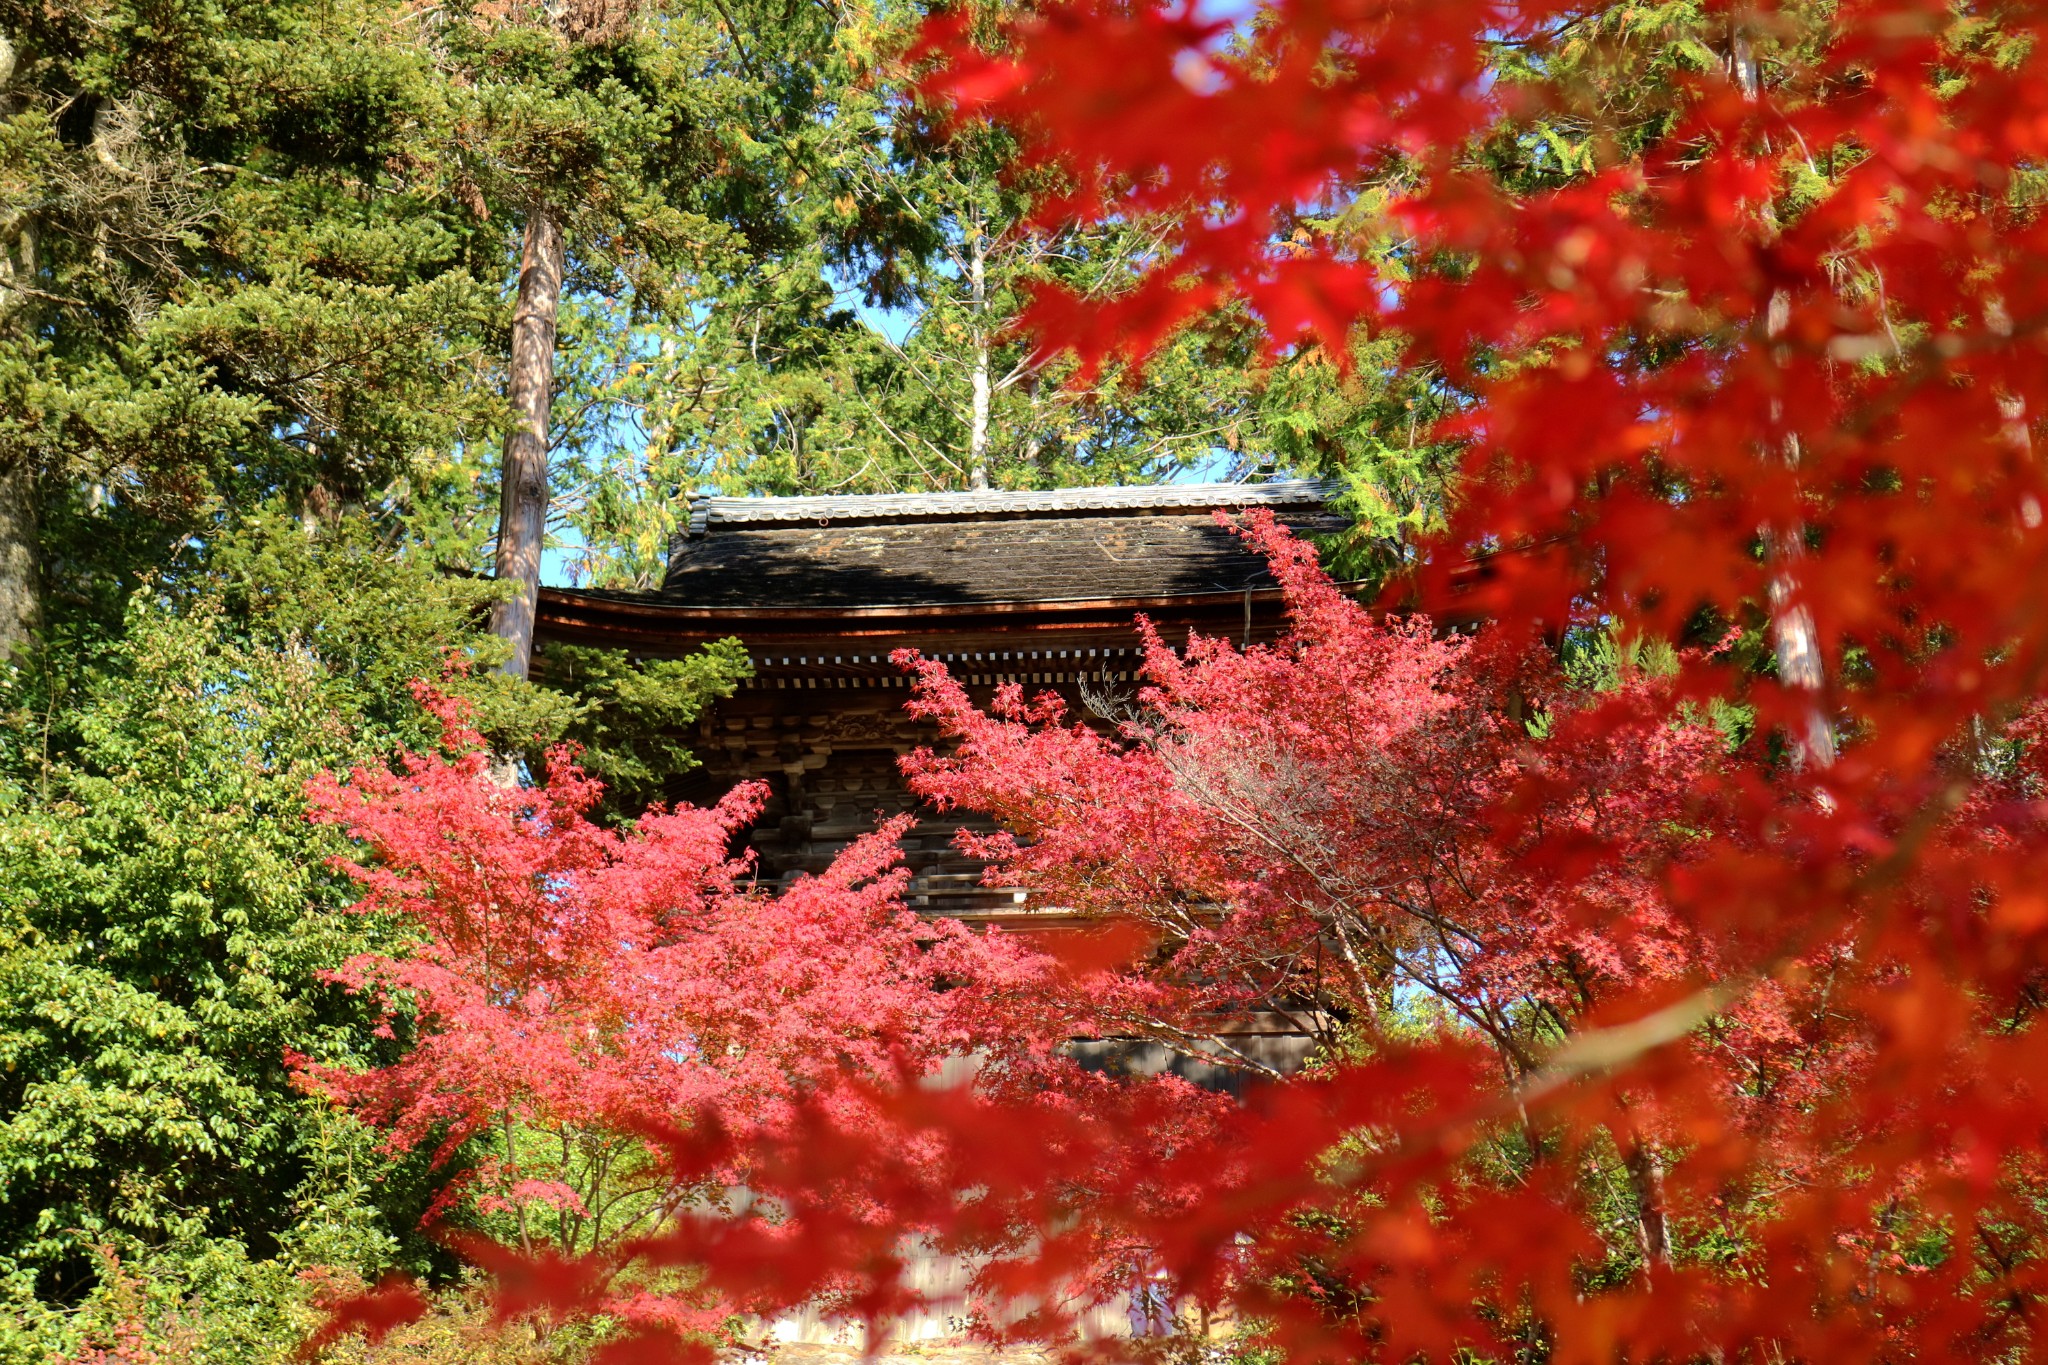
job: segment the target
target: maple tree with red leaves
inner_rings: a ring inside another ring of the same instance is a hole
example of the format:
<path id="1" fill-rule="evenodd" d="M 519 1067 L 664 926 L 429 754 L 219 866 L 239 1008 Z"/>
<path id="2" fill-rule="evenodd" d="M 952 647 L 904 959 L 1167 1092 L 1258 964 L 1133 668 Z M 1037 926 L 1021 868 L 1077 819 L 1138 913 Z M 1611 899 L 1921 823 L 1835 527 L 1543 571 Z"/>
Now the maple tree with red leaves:
<path id="1" fill-rule="evenodd" d="M 1133 1084 L 1101 1106 L 917 1087 L 879 1071 L 795 1099 L 772 1135 L 714 1101 L 660 1142 L 673 1180 L 703 1179 L 746 1152 L 749 1185 L 781 1200 L 802 1251 L 732 1219 L 682 1217 L 620 1254 L 791 1303 L 843 1274 L 858 1312 L 907 1302 L 892 1247 L 907 1227 L 986 1258 L 982 1290 L 1042 1303 L 1017 1330 L 1057 1336 L 1086 1270 L 1116 1246 L 1257 1325 L 1251 1343 L 1287 1359 L 2034 1359 L 2048 1271 L 2048 1059 L 2040 1029 L 2048 891 L 2042 748 L 2044 481 L 2033 432 L 2048 404 L 2048 242 L 2039 171 L 2048 161 L 2048 60 L 2040 12 L 1911 2 L 1707 7 L 1701 63 L 1651 116 L 1621 130 L 1562 52 L 1589 43 L 1625 65 L 1632 8 L 1442 0 L 1274 0 L 1236 28 L 1196 12 L 1079 0 L 1011 18 L 980 48 L 950 19 L 927 35 L 931 93 L 1017 130 L 1031 160 L 1070 188 L 1045 214 L 1140 216 L 1169 225 L 1147 278 L 1117 299 L 1041 294 L 1030 319 L 1044 347 L 1133 363 L 1206 308 L 1241 299 L 1280 347 L 1316 347 L 1339 363 L 1357 334 L 1393 335 L 1465 396 L 1436 436 L 1465 451 L 1450 523 L 1392 592 L 1490 621 L 1474 642 L 1371 619 L 1323 583 L 1297 547 L 1253 525 L 1290 589 L 1297 635 L 1272 650 L 1153 652 L 1151 689 L 1112 738 L 1015 694 L 984 716 L 927 665 L 920 703 L 960 744 L 917 765 L 929 793 L 1000 813 L 1021 841 L 988 847 L 1015 876 L 1169 935 L 1157 948 L 1046 988 L 1047 1007 L 1196 1033 L 1217 1009 L 1289 1009 L 1329 1036 L 1327 1064 L 1197 1120 L 1173 1089 Z M 1559 687 L 1546 644 L 1591 629 L 1681 644 L 1672 673 L 1588 698 Z M 1595 128 L 1582 159 L 1541 184 L 1505 184 L 1482 150 L 1566 117 Z M 1303 228 L 1332 189 L 1365 186 L 1376 212 Z M 1725 748 L 1700 717 L 1731 701 L 1755 715 L 1748 743 Z M 1768 642 L 1763 668 L 1743 670 L 1710 646 L 1732 628 Z M 855 1187 L 883 1217 L 846 1212 Z"/>
<path id="2" fill-rule="evenodd" d="M 719 1170 L 681 1181 L 649 1153 L 649 1131 L 716 1109 L 744 1135 L 776 1133 L 809 1097 L 856 1126 L 863 1113 L 846 1081 L 927 1075 L 948 1057 L 974 1056 L 984 1089 L 1029 1087 L 1066 1034 L 1052 1013 L 1020 1006 L 1044 975 L 1044 962 L 1001 939 L 972 936 L 956 923 L 923 923 L 901 903 L 900 819 L 851 844 L 826 872 L 771 896 L 750 887 L 751 862 L 727 851 L 764 799 L 758 784 L 737 788 L 714 808 L 651 809 L 626 829 L 608 829 L 589 818 L 602 789 L 558 747 L 539 785 L 505 788 L 490 779 L 490 755 L 461 702 L 419 685 L 418 696 L 444 726 L 444 753 L 403 754 L 400 772 L 358 768 L 346 784 L 323 778 L 312 788 L 314 818 L 346 826 L 372 859 L 349 869 L 365 890 L 357 911 L 399 916 L 422 934 L 415 952 L 358 957 L 335 975 L 342 984 L 386 999 L 414 1036 L 397 1062 L 367 1071 L 296 1060 L 302 1081 L 383 1129 L 394 1150 L 430 1147 L 435 1161 L 459 1170 L 428 1217 L 478 1213 L 522 1255 L 593 1256 L 665 1227 L 688 1205 L 731 1207 L 748 1177 L 741 1149 Z M 672 1326 L 718 1324 L 736 1308 L 730 1300 L 679 1293 L 661 1299 L 658 1315 Z M 474 1260 L 511 1266 L 475 1233 L 455 1237 Z M 608 1302 L 646 1318 L 651 1301 L 634 1285 Z M 415 1300 L 387 1286 L 376 1322 Z"/>
<path id="3" fill-rule="evenodd" d="M 1597 737 L 1554 719 L 1574 700 L 1562 674 L 1541 652 L 1501 653 L 1491 638 L 1436 634 L 1427 618 L 1378 621 L 1321 575 L 1311 548 L 1255 513 L 1243 531 L 1268 556 L 1286 592 L 1291 632 L 1284 649 L 1237 651 L 1225 640 L 1196 638 L 1181 656 L 1146 628 L 1148 686 L 1113 735 L 1066 718 L 1061 701 L 1006 687 L 984 714 L 939 662 L 921 661 L 913 712 L 937 722 L 951 751 L 914 753 L 906 764 L 913 788 L 940 808 L 965 807 L 996 816 L 1003 832 L 971 842 L 1003 884 L 1019 884 L 1095 919 L 1140 921 L 1172 950 L 1132 990 L 1117 1030 L 1221 1044 L 1201 1021 L 1251 1010 L 1274 1010 L 1327 1051 L 1341 1052 L 1357 1030 L 1419 995 L 1490 1042 L 1509 1078 L 1536 1071 L 1545 1045 L 1607 994 L 1609 982 L 1683 978 L 1708 950 L 1665 907 L 1658 876 L 1728 829 L 1710 779 L 1727 741 L 1708 724 L 1670 725 L 1653 682 L 1639 677 L 1600 699 Z M 1536 745 L 1522 717 L 1543 712 L 1566 738 Z M 1547 864 L 1568 849 L 1578 868 L 1567 884 Z"/>

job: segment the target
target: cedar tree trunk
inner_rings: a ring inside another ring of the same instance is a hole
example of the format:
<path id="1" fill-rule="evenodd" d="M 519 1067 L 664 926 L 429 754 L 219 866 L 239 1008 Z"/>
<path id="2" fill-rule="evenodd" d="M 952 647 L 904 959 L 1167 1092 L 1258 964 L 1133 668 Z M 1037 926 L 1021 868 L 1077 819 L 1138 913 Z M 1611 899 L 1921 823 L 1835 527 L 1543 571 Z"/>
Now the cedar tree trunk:
<path id="1" fill-rule="evenodd" d="M 986 322 L 985 240 L 977 223 L 970 245 L 970 297 L 974 318 L 975 359 L 972 374 L 969 461 L 969 488 L 979 491 L 988 489 L 988 455 L 991 403 L 990 346 Z"/>
<path id="2" fill-rule="evenodd" d="M 527 676 L 533 647 L 541 555 L 549 501 L 548 479 L 549 425 L 557 318 L 565 267 L 564 228 L 554 208 L 536 202 L 526 221 L 513 326 L 508 394 L 513 417 L 505 445 L 499 537 L 495 565 L 496 577 L 517 584 L 517 596 L 499 603 L 492 615 L 492 631 L 513 646 L 501 671 L 520 678 Z"/>
<path id="3" fill-rule="evenodd" d="M 31 647 L 41 625 L 41 583 L 35 478 L 26 464 L 18 464 L 0 475 L 0 664 L 19 657 Z"/>
<path id="4" fill-rule="evenodd" d="M 0 471 L 0 664 L 15 658 L 29 648 L 41 624 L 41 588 L 37 490 L 34 472 L 24 460 Z M 0 207 L 0 323 L 4 323 L 26 300 L 15 281 L 29 279 L 35 274 L 35 236 L 22 207 Z M 8 92 L 16 65 L 16 54 L 6 35 L 0 32 L 0 117 L 13 112 L 14 101 Z"/>

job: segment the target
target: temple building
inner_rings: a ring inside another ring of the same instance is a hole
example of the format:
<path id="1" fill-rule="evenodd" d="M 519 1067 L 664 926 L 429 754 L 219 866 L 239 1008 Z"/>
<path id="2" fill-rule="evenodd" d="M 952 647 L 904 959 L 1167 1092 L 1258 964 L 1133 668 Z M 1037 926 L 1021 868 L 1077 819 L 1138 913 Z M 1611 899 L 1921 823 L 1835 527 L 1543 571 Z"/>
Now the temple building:
<path id="1" fill-rule="evenodd" d="M 1288 482 L 894 495 L 698 499 L 674 544 L 663 586 L 649 593 L 541 589 L 540 640 L 624 648 L 643 657 L 676 657 L 728 636 L 743 642 L 754 676 L 700 719 L 687 741 L 704 766 L 674 782 L 669 798 L 708 802 L 742 779 L 766 780 L 773 798 L 752 834 L 761 877 L 778 881 L 825 867 L 839 850 L 887 816 L 920 808 L 898 772 L 898 758 L 938 735 L 904 713 L 909 681 L 889 656 L 905 646 L 942 660 L 980 702 L 1005 681 L 1060 693 L 1073 708 L 1135 689 L 1142 658 L 1134 618 L 1143 613 L 1174 646 L 1196 632 L 1242 643 L 1272 639 L 1285 627 L 1280 595 L 1263 561 L 1215 519 L 1215 511 L 1262 507 L 1304 534 L 1340 529 L 1328 483 Z M 908 900 L 921 913 L 1026 931 L 1068 922 L 1059 907 L 1032 904 L 1021 889 L 982 886 L 981 865 L 952 846 L 967 819 L 926 809 L 904 845 L 913 876 Z M 1073 1039 L 1070 1051 L 1084 1066 L 1139 1073 L 1171 1071 L 1195 1083 L 1238 1090 L 1243 1074 L 1194 1052 L 1131 1037 Z M 1232 1049 L 1283 1071 L 1299 1066 L 1310 1045 L 1279 1018 L 1258 1015 L 1218 1022 Z M 861 1343 L 811 1310 L 759 1325 L 776 1342 Z M 913 1250 L 911 1274 L 919 1287 L 942 1299 L 965 1283 L 959 1259 Z M 944 1340 L 958 1331 L 941 1313 L 916 1313 L 893 1324 L 897 1341 Z M 1125 1331 L 1125 1311 L 1108 1305 L 1083 1322 L 1089 1337 Z"/>
<path id="2" fill-rule="evenodd" d="M 1273 638 L 1284 624 L 1278 592 L 1262 560 L 1214 518 L 1216 509 L 1270 508 L 1280 521 L 1308 534 L 1337 528 L 1326 483 L 1285 481 L 999 492 L 698 499 L 674 544 L 664 584 L 652 593 L 542 589 L 539 628 L 541 639 L 625 648 L 640 656 L 681 656 L 712 640 L 736 636 L 751 655 L 755 676 L 703 718 L 688 742 L 705 766 L 677 781 L 670 798 L 706 801 L 742 779 L 765 779 L 773 797 L 753 836 L 762 877 L 776 881 L 819 868 L 880 817 L 914 808 L 896 760 L 935 734 L 903 713 L 909 682 L 889 656 L 904 646 L 944 661 L 979 701 L 1004 681 L 1061 693 L 1071 706 L 1134 689 L 1141 655 L 1133 618 L 1142 613 L 1176 646 L 1192 631 L 1243 642 Z M 963 820 L 927 810 L 906 843 L 918 911 L 1023 930 L 1060 921 L 1058 908 L 1030 906 L 1021 890 L 981 886 L 981 867 L 952 847 Z"/>

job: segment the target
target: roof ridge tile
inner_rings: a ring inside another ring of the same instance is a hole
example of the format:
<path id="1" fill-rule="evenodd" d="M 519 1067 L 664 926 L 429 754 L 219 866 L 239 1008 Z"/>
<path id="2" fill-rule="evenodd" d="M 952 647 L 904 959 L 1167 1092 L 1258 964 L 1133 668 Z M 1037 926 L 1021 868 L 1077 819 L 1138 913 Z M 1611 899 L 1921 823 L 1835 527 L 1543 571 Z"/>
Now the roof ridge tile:
<path id="1" fill-rule="evenodd" d="M 1255 483 L 1120 485 L 1036 490 L 737 497 L 716 495 L 691 499 L 688 536 L 701 536 L 714 527 L 766 526 L 808 522 L 853 524 L 913 520 L 966 520 L 1095 511 L 1194 512 L 1223 507 L 1281 506 L 1305 507 L 1326 505 L 1342 487 L 1334 480 L 1289 479 Z"/>

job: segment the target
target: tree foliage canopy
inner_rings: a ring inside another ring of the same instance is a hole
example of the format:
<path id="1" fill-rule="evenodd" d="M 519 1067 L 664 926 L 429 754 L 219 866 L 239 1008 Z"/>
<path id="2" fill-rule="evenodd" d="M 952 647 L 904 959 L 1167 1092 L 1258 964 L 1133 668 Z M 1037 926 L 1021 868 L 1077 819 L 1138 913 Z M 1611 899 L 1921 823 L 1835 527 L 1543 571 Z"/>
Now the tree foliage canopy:
<path id="1" fill-rule="evenodd" d="M 2038 15 L 1892 1 L 1733 7 L 1273 2 L 1244 20 L 1083 0 L 1009 17 L 993 36 L 952 15 L 928 29 L 929 90 L 1014 131 L 1028 169 L 1053 181 L 1039 220 L 1168 225 L 1133 287 L 1106 297 L 1048 281 L 1024 315 L 1044 350 L 1072 352 L 1083 375 L 1141 362 L 1217 307 L 1241 307 L 1281 352 L 1400 367 L 1440 393 L 1418 436 L 1456 453 L 1461 474 L 1431 534 L 1402 549 L 1410 591 L 1493 621 L 1471 645 L 1373 625 L 1281 543 L 1298 633 L 1275 648 L 1160 656 L 1118 743 L 1066 725 L 1054 705 L 1009 695 L 986 717 L 927 669 L 922 703 L 964 746 L 920 765 L 932 792 L 1003 814 L 1024 842 L 991 849 L 1052 889 L 1132 907 L 1167 939 L 1073 965 L 1084 999 L 1175 1025 L 1192 994 L 1327 1010 L 1338 1034 L 1326 1067 L 1200 1122 L 1173 1091 L 1138 1086 L 1115 1116 L 965 1091 L 861 1091 L 892 1126 L 843 1124 L 822 1100 L 767 1136 L 705 1120 L 668 1142 L 677 1172 L 710 1172 L 739 1151 L 806 1237 L 764 1266 L 762 1231 L 744 1220 L 699 1219 L 635 1252 L 737 1290 L 857 1276 L 865 1308 L 901 1302 L 892 1238 L 917 1229 L 991 1254 L 983 1285 L 1053 1305 L 1104 1292 L 1135 1254 L 1194 1297 L 1236 1305 L 1280 1358 L 2000 1358 L 2040 1352 L 2042 857 L 2037 708 L 2048 635 L 2034 586 L 2043 569 L 2038 169 L 2045 151 Z M 1664 646 L 1667 674 L 1573 701 L 1532 660 L 1539 642 L 1607 630 Z M 894 1216 L 854 1228 L 826 1195 L 856 1181 Z M 1722 643 L 1768 639 L 1765 667 L 1736 669 Z M 1048 1310 L 1023 1330 L 1056 1334 L 1072 1320 Z"/>

